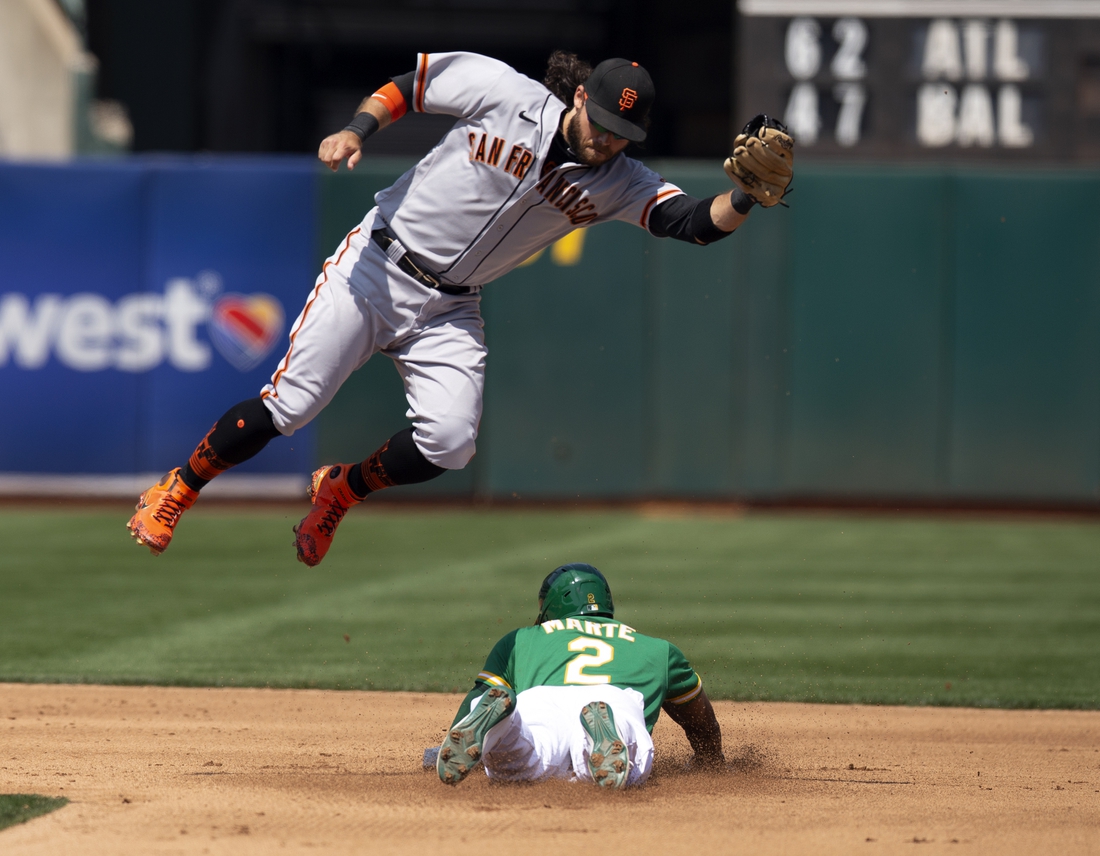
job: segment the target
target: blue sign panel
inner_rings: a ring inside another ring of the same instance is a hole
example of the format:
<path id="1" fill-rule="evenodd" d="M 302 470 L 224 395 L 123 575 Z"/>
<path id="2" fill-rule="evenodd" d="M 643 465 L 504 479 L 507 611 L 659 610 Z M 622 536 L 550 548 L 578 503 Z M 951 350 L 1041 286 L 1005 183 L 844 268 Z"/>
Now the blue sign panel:
<path id="1" fill-rule="evenodd" d="M 257 396 L 285 351 L 288 329 L 314 282 L 316 173 L 308 160 L 144 160 L 51 167 L 0 165 L 0 399 L 5 403 L 0 425 L 0 472 L 114 473 L 163 471 L 182 463 L 221 413 L 239 400 Z M 239 468 L 243 472 L 305 473 L 313 463 L 313 431 L 307 428 L 291 438 L 278 438 L 264 453 Z"/>

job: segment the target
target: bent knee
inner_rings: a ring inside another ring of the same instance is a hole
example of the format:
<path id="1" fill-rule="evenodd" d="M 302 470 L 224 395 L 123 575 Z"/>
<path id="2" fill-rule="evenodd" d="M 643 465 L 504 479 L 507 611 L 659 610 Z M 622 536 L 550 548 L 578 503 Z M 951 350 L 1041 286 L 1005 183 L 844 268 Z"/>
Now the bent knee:
<path id="1" fill-rule="evenodd" d="M 426 459 L 437 466 L 447 469 L 461 469 L 466 466 L 476 452 L 477 425 L 464 418 L 449 417 L 443 419 L 419 422 L 414 428 L 414 441 Z"/>
<path id="2" fill-rule="evenodd" d="M 330 402 L 339 388 L 340 382 L 327 385 L 314 377 L 304 380 L 300 377 L 284 375 L 279 381 L 277 386 L 270 382 L 261 389 L 260 397 L 271 415 L 273 423 L 278 431 L 285 436 L 290 436 L 316 418 Z"/>

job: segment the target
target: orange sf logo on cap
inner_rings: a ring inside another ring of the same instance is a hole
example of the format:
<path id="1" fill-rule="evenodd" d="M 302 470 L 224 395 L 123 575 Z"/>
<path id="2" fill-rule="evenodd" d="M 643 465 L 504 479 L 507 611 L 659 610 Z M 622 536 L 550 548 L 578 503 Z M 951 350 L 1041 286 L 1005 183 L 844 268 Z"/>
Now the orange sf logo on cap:
<path id="1" fill-rule="evenodd" d="M 624 88 L 618 103 L 622 112 L 634 106 L 637 98 L 637 92 L 630 88 Z"/>

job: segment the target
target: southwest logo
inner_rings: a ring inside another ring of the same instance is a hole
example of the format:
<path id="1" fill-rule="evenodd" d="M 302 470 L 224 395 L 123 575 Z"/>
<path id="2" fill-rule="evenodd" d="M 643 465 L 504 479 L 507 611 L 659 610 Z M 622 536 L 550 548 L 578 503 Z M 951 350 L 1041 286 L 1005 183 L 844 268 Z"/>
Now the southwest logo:
<path id="1" fill-rule="evenodd" d="M 71 295 L 0 293 L 0 369 L 36 370 L 44 367 L 54 358 L 63 367 L 82 372 L 113 370 L 143 374 L 165 363 L 180 372 L 201 372 L 212 368 L 213 346 L 242 373 L 256 368 L 271 351 L 283 331 L 284 315 L 281 303 L 270 294 L 220 294 L 221 283 L 215 272 L 204 272 L 194 279 L 179 277 L 166 281 L 164 292 L 136 292 L 112 300 L 98 293 L 80 292 Z M 200 335 L 205 325 L 208 337 Z"/>
<path id="2" fill-rule="evenodd" d="M 213 304 L 208 329 L 212 342 L 225 359 L 240 371 L 245 372 L 255 368 L 270 352 L 283 331 L 284 315 L 280 302 L 268 294 L 255 294 L 249 295 L 230 293 L 220 296 Z"/>

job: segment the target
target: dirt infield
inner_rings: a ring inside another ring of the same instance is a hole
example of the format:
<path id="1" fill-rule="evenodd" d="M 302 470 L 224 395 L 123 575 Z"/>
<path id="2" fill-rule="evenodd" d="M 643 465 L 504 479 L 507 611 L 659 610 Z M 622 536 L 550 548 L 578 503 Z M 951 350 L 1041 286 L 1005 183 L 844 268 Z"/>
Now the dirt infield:
<path id="1" fill-rule="evenodd" d="M 581 784 L 491 785 L 480 773 L 456 789 L 446 787 L 420 765 L 423 747 L 438 743 L 460 697 L 443 695 L 0 684 L 0 792 L 69 796 L 70 806 L 0 834 L 3 854 L 72 854 L 477 853 L 529 844 L 538 852 L 811 853 L 1100 853 L 1100 712 L 1026 711 L 729 703 L 717 703 L 731 769 L 723 775 L 691 775 L 682 769 L 689 750 L 678 729 L 663 716 L 654 734 L 659 758 L 650 784 L 634 792 L 605 793 Z"/>

